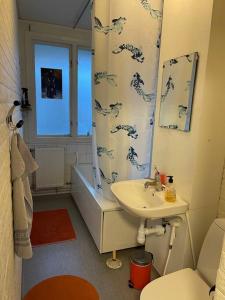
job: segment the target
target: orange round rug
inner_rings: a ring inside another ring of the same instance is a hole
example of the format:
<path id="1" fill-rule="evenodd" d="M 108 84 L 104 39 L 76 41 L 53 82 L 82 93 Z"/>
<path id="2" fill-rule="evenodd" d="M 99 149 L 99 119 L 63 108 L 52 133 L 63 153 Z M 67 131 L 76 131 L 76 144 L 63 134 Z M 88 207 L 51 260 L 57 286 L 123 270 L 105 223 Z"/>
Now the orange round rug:
<path id="1" fill-rule="evenodd" d="M 87 281 L 81 278 L 75 276 L 69 275 L 64 275 L 62 276 L 58 276 L 49 278 L 41 282 L 32 288 L 24 298 L 23 300 L 81 300 L 100 300 L 99 296 L 95 288 Z"/>

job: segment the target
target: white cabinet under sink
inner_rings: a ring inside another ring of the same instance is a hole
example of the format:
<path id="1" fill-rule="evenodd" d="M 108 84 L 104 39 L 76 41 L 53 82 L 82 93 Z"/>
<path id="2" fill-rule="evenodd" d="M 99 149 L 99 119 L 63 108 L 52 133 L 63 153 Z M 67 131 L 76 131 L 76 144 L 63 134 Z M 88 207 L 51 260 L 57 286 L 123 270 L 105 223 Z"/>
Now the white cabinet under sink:
<path id="1" fill-rule="evenodd" d="M 110 252 L 111 251 L 134 247 L 138 246 L 137 239 L 137 233 L 139 225 L 139 218 L 131 216 L 125 211 L 120 206 L 118 203 L 106 199 L 96 192 L 93 187 L 87 179 L 87 177 L 83 176 L 81 172 L 72 168 L 72 195 L 77 206 L 100 253 Z"/>
<path id="2" fill-rule="evenodd" d="M 139 220 L 129 215 L 128 213 L 121 209 L 122 210 L 118 210 L 108 211 L 103 212 L 102 231 L 102 235 L 101 252 L 108 252 L 114 250 L 129 248 L 137 246 L 137 232 L 139 224 Z"/>

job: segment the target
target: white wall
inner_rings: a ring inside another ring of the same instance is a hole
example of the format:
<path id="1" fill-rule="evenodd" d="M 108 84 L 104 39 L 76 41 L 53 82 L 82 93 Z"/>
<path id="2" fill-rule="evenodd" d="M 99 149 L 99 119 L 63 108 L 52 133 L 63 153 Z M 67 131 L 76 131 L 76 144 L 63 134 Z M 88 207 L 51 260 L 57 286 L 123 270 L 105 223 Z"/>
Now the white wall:
<path id="1" fill-rule="evenodd" d="M 221 87 L 219 91 L 218 89 L 221 82 L 215 85 L 218 78 L 217 69 L 222 60 L 217 61 L 217 47 L 213 44 L 215 40 L 213 29 L 211 34 L 211 25 L 213 4 L 213 0 L 201 0 L 197 1 L 193 0 L 164 0 L 164 13 L 161 50 L 156 117 L 156 123 L 154 135 L 153 152 L 153 164 L 170 175 L 174 175 L 177 192 L 180 196 L 190 204 L 190 208 L 191 226 L 193 231 L 196 254 L 198 254 L 205 234 L 210 224 L 217 214 L 218 203 L 222 170 L 224 158 L 224 143 L 221 144 L 224 139 L 223 135 L 224 121 L 222 114 L 225 111 L 222 99 Z M 169 59 L 193 52 L 195 51 L 199 53 L 199 62 L 194 97 L 193 109 L 191 125 L 191 131 L 187 133 L 158 127 L 159 116 L 162 70 L 162 63 Z M 222 50 L 219 55 L 222 56 Z"/>
<path id="2" fill-rule="evenodd" d="M 73 29 L 66 27 L 55 25 L 53 25 L 36 22 L 20 20 L 19 23 L 19 43 L 20 51 L 21 73 L 21 78 L 22 86 L 30 88 L 28 80 L 30 75 L 26 73 L 28 69 L 27 67 L 30 48 L 28 50 L 27 35 L 28 33 L 37 35 L 47 40 L 49 38 L 50 41 L 55 38 L 61 41 L 66 43 L 75 42 L 91 46 L 91 32 L 87 30 Z M 90 162 L 91 160 L 91 142 L 70 142 L 66 141 L 65 143 L 50 142 L 46 141 L 46 142 L 37 145 L 41 147 L 64 147 L 65 151 L 65 163 L 64 161 L 65 169 L 61 171 L 64 172 L 64 179 L 65 187 L 60 190 L 70 189 L 71 177 L 71 165 L 73 165 L 76 159 L 75 151 L 77 152 L 81 162 L 85 161 Z M 28 115 L 31 112 L 24 112 L 25 124 L 25 139 L 31 148 L 34 148 L 37 144 L 33 143 L 30 137 L 29 131 L 30 125 L 29 127 Z M 29 91 L 29 95 L 34 95 L 34 91 Z"/>
<path id="3" fill-rule="evenodd" d="M 14 0 L 10 0 L 6 1 L 1 1 L 0 8 L 0 27 L 1 31 L 0 38 L 0 208 L 1 206 L 0 213 L 0 299 L 9 300 L 21 300 L 21 261 L 14 255 L 13 242 L 13 230 L 11 186 L 10 175 L 10 153 L 9 151 L 10 133 L 5 123 L 6 115 L 14 100 L 20 98 L 20 85 L 19 62 L 17 39 L 17 21 L 16 4 Z"/>

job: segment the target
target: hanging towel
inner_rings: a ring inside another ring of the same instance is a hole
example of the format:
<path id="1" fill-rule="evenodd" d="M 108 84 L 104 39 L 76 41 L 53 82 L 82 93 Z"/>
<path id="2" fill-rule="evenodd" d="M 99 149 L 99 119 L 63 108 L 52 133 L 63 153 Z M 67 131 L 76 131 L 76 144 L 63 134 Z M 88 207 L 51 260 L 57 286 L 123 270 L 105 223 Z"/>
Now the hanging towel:
<path id="1" fill-rule="evenodd" d="M 224 237 L 223 248 L 221 255 L 220 263 L 219 268 L 217 274 L 216 285 L 216 289 L 215 300 L 225 300 L 225 239 Z"/>
<path id="2" fill-rule="evenodd" d="M 37 170 L 38 166 L 31 154 L 28 148 L 22 138 L 19 134 L 15 133 L 12 137 L 11 146 L 11 165 L 12 187 L 13 210 L 14 236 L 14 246 L 16 254 L 20 257 L 27 259 L 32 257 L 32 249 L 30 239 L 30 235 L 32 223 L 33 209 L 33 203 L 30 188 L 28 176 L 30 174 Z"/>

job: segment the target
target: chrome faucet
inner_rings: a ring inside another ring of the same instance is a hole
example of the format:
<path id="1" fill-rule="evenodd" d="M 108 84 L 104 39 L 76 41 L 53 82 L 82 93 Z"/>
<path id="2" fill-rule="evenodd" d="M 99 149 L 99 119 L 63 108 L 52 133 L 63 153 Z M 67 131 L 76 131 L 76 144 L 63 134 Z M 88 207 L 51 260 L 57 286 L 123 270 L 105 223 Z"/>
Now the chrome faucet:
<path id="1" fill-rule="evenodd" d="M 155 191 L 162 191 L 163 189 L 163 187 L 160 180 L 160 175 L 156 167 L 155 170 L 155 178 L 149 178 L 144 184 L 144 188 L 146 189 L 150 187 L 154 187 L 155 189 Z"/>

